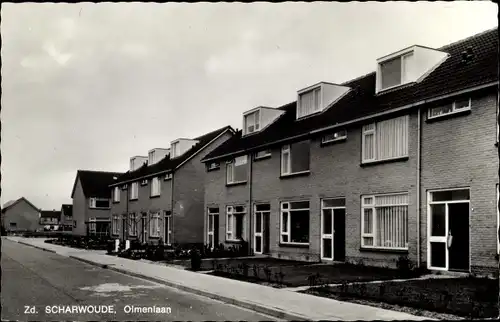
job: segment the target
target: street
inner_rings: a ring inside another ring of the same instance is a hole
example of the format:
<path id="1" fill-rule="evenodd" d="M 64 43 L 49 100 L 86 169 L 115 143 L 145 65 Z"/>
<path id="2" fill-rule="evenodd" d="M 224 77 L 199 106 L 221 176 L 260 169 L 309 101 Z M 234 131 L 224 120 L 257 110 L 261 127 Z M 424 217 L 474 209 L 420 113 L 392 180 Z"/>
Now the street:
<path id="1" fill-rule="evenodd" d="M 2 320 L 36 320 L 40 321 L 55 320 L 133 320 L 167 321 L 182 320 L 200 321 L 213 320 L 239 320 L 252 321 L 275 320 L 274 318 L 217 301 L 191 294 L 172 288 L 109 270 L 89 265 L 73 259 L 27 246 L 2 238 L 1 255 L 2 275 L 1 279 L 2 287 L 1 297 L 2 313 Z M 94 307 L 95 313 L 78 313 L 72 310 L 72 306 L 85 307 Z M 154 313 L 127 312 L 133 307 L 141 309 L 141 307 L 153 308 Z M 104 307 L 115 312 L 97 314 L 99 307 L 102 312 Z"/>

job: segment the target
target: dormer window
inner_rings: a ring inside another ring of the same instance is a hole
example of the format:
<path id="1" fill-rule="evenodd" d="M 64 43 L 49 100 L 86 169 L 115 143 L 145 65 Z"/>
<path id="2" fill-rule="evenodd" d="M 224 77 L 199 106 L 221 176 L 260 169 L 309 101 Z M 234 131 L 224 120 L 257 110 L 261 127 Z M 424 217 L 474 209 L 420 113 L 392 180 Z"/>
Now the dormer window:
<path id="1" fill-rule="evenodd" d="M 246 133 L 244 134 L 249 134 L 259 130 L 260 128 L 260 112 L 261 111 L 257 110 L 256 111 L 249 114 L 245 115 L 245 127 Z"/>
<path id="2" fill-rule="evenodd" d="M 321 87 L 317 87 L 309 91 L 299 94 L 299 103 L 297 109 L 297 114 L 298 118 L 319 112 L 322 108 L 321 97 Z"/>
<path id="3" fill-rule="evenodd" d="M 380 72 L 381 90 L 383 90 L 404 84 L 408 82 L 409 76 L 409 65 L 411 61 L 413 56 L 413 52 L 409 52 L 405 54 L 391 59 L 380 63 Z"/>
<path id="4" fill-rule="evenodd" d="M 149 152 L 148 157 L 148 164 L 151 165 L 155 163 L 155 152 L 157 151 L 153 150 Z"/>
<path id="5" fill-rule="evenodd" d="M 180 154 L 180 147 L 179 142 L 175 142 L 171 144 L 171 154 L 172 158 L 178 157 Z"/>

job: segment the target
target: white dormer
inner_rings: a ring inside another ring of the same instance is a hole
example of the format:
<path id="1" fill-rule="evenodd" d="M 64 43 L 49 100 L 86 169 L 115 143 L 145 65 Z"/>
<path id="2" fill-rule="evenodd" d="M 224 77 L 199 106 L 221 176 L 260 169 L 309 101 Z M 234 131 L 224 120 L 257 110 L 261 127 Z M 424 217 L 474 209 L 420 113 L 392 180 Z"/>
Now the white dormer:
<path id="1" fill-rule="evenodd" d="M 148 153 L 148 165 L 152 165 L 158 162 L 164 158 L 165 156 L 170 154 L 170 149 L 158 148 L 154 148 L 156 149 L 151 149 Z"/>
<path id="2" fill-rule="evenodd" d="M 321 82 L 317 84 L 298 91 L 297 106 L 297 119 L 317 113 L 319 113 L 325 110 L 335 103 L 349 91 L 349 87 L 325 82 Z"/>
<path id="3" fill-rule="evenodd" d="M 148 161 L 148 157 L 144 156 L 135 156 L 130 158 L 130 171 L 132 171 L 136 170 L 142 166 L 142 165 Z"/>
<path id="4" fill-rule="evenodd" d="M 280 116 L 284 113 L 284 111 L 268 107 L 261 106 L 250 110 L 243 113 L 243 135 L 245 135 L 257 132 L 263 129 L 272 123 Z"/>
<path id="5" fill-rule="evenodd" d="M 421 46 L 413 46 L 377 59 L 376 93 L 400 86 L 420 81 L 429 74 L 443 62 L 448 57 L 447 53 Z"/>
<path id="6" fill-rule="evenodd" d="M 188 139 L 184 138 L 180 138 L 176 140 L 171 142 L 170 154 L 171 158 L 175 158 L 178 157 L 183 154 L 187 151 L 193 146 L 199 142 L 196 140 Z"/>

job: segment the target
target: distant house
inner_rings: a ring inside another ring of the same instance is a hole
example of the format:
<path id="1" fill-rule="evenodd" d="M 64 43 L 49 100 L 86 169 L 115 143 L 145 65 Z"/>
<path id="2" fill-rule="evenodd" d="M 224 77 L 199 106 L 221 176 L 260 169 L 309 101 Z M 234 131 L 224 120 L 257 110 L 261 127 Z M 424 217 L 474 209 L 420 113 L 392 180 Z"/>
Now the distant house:
<path id="1" fill-rule="evenodd" d="M 72 208 L 73 226 L 73 234 L 82 236 L 87 235 L 108 235 L 110 222 L 110 203 L 111 193 L 109 186 L 123 173 L 82 170 L 78 170 L 75 180 L 71 196 L 73 200 Z"/>
<path id="2" fill-rule="evenodd" d="M 19 199 L 7 202 L 2 208 L 1 215 L 1 219 L 2 225 L 7 231 L 14 232 L 31 231 L 35 231 L 40 228 L 39 222 L 40 216 L 40 210 L 24 197 L 19 198 Z"/>
<path id="3" fill-rule="evenodd" d="M 157 243 L 162 239 L 165 244 L 180 244 L 203 243 L 204 214 L 203 209 L 204 185 L 206 172 L 201 160 L 206 154 L 233 136 L 234 131 L 229 125 L 219 129 L 191 139 L 179 138 L 171 142 L 170 148 L 158 148 L 150 150 L 147 156 L 135 156 L 130 159 L 130 170 L 118 179 L 114 184 L 110 185 L 109 193 L 113 192 L 113 201 L 111 206 L 112 234 L 113 238 L 136 240 L 140 242 Z"/>
<path id="4" fill-rule="evenodd" d="M 61 208 L 61 216 L 60 225 L 62 226 L 62 230 L 64 231 L 71 232 L 73 228 L 73 220 L 72 211 L 73 205 L 71 204 L 63 204 Z"/>
<path id="5" fill-rule="evenodd" d="M 44 229 L 45 230 L 58 230 L 60 224 L 61 216 L 61 211 L 51 210 L 42 210 L 40 216 L 40 224 Z"/>

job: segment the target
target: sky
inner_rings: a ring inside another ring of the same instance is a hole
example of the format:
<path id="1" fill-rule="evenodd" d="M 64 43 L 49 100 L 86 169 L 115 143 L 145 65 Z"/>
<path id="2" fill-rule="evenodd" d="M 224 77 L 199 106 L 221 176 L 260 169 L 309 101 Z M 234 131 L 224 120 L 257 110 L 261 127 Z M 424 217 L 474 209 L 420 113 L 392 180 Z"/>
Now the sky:
<path id="1" fill-rule="evenodd" d="M 146 155 L 151 148 L 168 148 L 171 141 L 181 137 L 195 137 L 227 125 L 242 128 L 242 113 L 258 106 L 276 107 L 295 101 L 298 90 L 321 81 L 341 83 L 374 71 L 377 58 L 415 44 L 436 48 L 497 26 L 497 5 L 486 1 L 459 2 L 343 3 L 334 2 L 229 4 L 225 3 L 170 4 L 119 3 L 38 4 L 34 3 L 2 4 L 1 34 L 2 81 L 1 114 L 2 190 L 1 203 L 24 196 L 41 209 L 60 209 L 62 203 L 71 203 L 71 193 L 77 169 L 127 172 L 131 155 Z"/>

